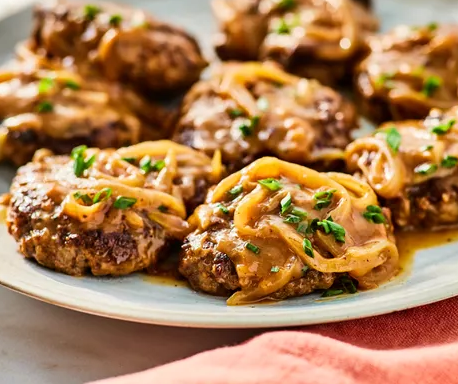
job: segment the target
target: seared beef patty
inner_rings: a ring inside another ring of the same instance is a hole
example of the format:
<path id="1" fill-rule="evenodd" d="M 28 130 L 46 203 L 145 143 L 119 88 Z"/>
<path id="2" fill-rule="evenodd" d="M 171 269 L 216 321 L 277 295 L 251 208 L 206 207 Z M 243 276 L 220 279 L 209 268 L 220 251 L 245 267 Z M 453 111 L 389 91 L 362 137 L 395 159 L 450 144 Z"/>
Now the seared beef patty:
<path id="1" fill-rule="evenodd" d="M 237 170 L 264 155 L 275 155 L 282 159 L 300 164 L 335 165 L 336 160 L 342 159 L 342 151 L 351 139 L 351 131 L 357 127 L 355 110 L 351 104 L 335 91 L 322 85 L 316 81 L 298 78 L 285 73 L 277 67 L 270 64 L 251 64 L 227 63 L 218 69 L 210 80 L 201 81 L 192 88 L 186 97 L 182 106 L 174 140 L 187 145 L 211 155 L 217 150 L 221 151 L 223 160 L 230 170 Z M 234 76 L 235 80 L 231 80 L 231 71 L 238 72 Z M 229 91 L 222 88 L 231 82 Z M 237 75 L 244 79 L 237 80 Z"/>
<path id="2" fill-rule="evenodd" d="M 110 3 L 98 3 L 92 4 L 81 1 L 64 1 L 60 0 L 37 6 L 34 14 L 35 24 L 34 31 L 29 46 L 32 51 L 49 59 L 72 59 L 82 72 L 89 68 L 99 70 L 107 79 L 130 83 L 142 90 L 150 93 L 175 91 L 188 87 L 196 81 L 206 64 L 196 40 L 181 29 L 157 20 L 141 10 Z"/>
<path id="3" fill-rule="evenodd" d="M 352 0 L 335 1 L 325 0 L 305 0 L 283 1 L 261 0 L 213 0 L 213 9 L 221 31 L 215 36 L 215 46 L 217 54 L 224 60 L 274 60 L 283 65 L 288 71 L 304 77 L 317 79 L 325 84 L 333 84 L 351 76 L 353 66 L 364 49 L 364 37 L 378 29 L 378 22 L 368 9 Z"/>

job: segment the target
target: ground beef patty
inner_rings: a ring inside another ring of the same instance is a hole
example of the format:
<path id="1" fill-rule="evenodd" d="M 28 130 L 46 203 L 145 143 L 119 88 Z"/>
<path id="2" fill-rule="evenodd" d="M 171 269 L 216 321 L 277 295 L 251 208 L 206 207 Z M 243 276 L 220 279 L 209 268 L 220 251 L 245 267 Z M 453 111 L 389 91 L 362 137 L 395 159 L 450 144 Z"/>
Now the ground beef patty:
<path id="1" fill-rule="evenodd" d="M 425 120 L 412 120 L 386 123 L 379 128 L 374 135 L 356 140 L 347 147 L 347 161 L 348 169 L 368 182 L 379 196 L 385 206 L 391 208 L 394 223 L 399 227 L 406 230 L 419 229 L 438 229 L 449 226 L 456 226 L 458 221 L 458 130 L 456 126 L 458 108 L 454 107 L 446 112 L 434 108 Z"/>
<path id="2" fill-rule="evenodd" d="M 129 83 L 144 91 L 151 92 L 172 92 L 188 87 L 198 79 L 202 70 L 207 64 L 195 39 L 179 28 L 157 20 L 141 10 L 110 3 L 89 4 L 83 1 L 64 1 L 58 0 L 37 6 L 34 13 L 35 27 L 28 45 L 32 51 L 49 59 L 64 60 L 68 61 L 70 56 L 80 71 L 99 70 L 109 80 Z"/>
<path id="3" fill-rule="evenodd" d="M 193 289 L 214 295 L 227 296 L 241 288 L 234 264 L 227 255 L 217 250 L 217 237 L 215 232 L 210 231 L 202 233 L 192 233 L 186 239 L 182 249 L 179 269 L 181 274 L 186 277 Z M 305 295 L 317 290 L 330 288 L 333 284 L 337 276 L 331 272 L 327 274 L 308 269 L 304 272 L 303 277 L 294 280 L 288 283 L 279 290 L 271 294 L 269 297 L 275 300 L 282 300 L 291 297 L 295 297 Z M 234 244 L 234 249 L 240 248 L 240 244 Z M 244 242 L 239 239 L 239 242 Z"/>
<path id="4" fill-rule="evenodd" d="M 289 0 L 283 1 L 261 0 L 213 0 L 213 10 L 221 31 L 215 36 L 215 50 L 222 60 L 273 60 L 281 64 L 290 72 L 304 77 L 317 79 L 324 84 L 331 85 L 350 77 L 354 65 L 364 49 L 364 40 L 365 36 L 376 31 L 378 27 L 377 19 L 370 13 L 369 9 L 352 0 L 333 1 L 327 0 Z"/>
<path id="5" fill-rule="evenodd" d="M 189 231 L 186 221 L 186 206 L 192 207 L 199 203 L 210 184 L 211 160 L 200 154 L 171 142 L 161 142 L 157 144 L 145 142 L 138 146 L 123 148 L 119 151 L 78 148 L 72 152 L 72 156 L 55 156 L 44 150 L 37 153 L 33 161 L 19 169 L 6 199 L 8 204 L 7 225 L 9 231 L 19 244 L 19 250 L 25 257 L 34 259 L 44 266 L 72 275 L 91 273 L 95 275 L 123 275 L 154 266 L 170 243 L 182 240 Z M 160 150 L 165 152 L 161 159 Z"/>
<path id="6" fill-rule="evenodd" d="M 237 170 L 264 155 L 273 155 L 285 160 L 301 164 L 330 165 L 342 158 L 343 150 L 351 140 L 351 133 L 357 126 L 356 115 L 353 105 L 337 92 L 315 81 L 290 75 L 271 63 L 227 63 L 215 68 L 211 79 L 199 82 L 187 94 L 181 109 L 174 140 L 211 155 L 217 150 L 221 152 L 223 160 L 230 170 Z"/>
<path id="7" fill-rule="evenodd" d="M 395 245 L 389 210 L 379 207 L 375 194 L 367 184 L 358 181 L 349 175 L 337 173 L 320 173 L 304 167 L 274 158 L 264 157 L 224 179 L 209 192 L 205 204 L 198 207 L 188 221 L 195 230 L 186 237 L 180 257 L 179 271 L 190 283 L 194 289 L 215 295 L 229 296 L 228 305 L 248 304 L 265 299 L 284 299 L 338 286 L 346 280 L 353 288 L 350 293 L 357 291 L 350 278 L 357 280 L 361 288 L 370 289 L 384 282 L 395 274 L 398 268 L 398 253 Z M 367 206 L 372 211 L 366 212 Z"/>

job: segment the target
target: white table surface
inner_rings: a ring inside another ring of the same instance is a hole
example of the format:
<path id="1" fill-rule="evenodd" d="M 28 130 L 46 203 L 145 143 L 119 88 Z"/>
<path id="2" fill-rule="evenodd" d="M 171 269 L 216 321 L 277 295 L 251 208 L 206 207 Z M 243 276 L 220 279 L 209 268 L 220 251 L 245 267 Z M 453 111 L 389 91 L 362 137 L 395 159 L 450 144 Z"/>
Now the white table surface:
<path id="1" fill-rule="evenodd" d="M 92 380 L 139 371 L 186 357 L 202 351 L 243 341 L 262 331 L 248 330 L 212 330 L 172 328 L 130 323 L 83 314 L 60 308 L 34 300 L 0 287 L 0 384 L 79 384 Z M 0 18 L 29 4 L 32 0 L 0 0 Z"/>

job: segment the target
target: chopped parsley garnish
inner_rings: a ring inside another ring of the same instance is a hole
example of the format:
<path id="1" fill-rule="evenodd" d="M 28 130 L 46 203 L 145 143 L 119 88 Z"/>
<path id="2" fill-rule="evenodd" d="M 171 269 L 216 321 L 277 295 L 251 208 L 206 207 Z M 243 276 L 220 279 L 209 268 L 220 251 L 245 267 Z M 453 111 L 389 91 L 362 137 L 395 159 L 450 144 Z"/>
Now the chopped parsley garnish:
<path id="1" fill-rule="evenodd" d="M 344 293 L 345 292 L 341 289 L 328 289 L 320 296 L 323 297 L 331 297 L 340 295 Z"/>
<path id="2" fill-rule="evenodd" d="M 432 132 L 436 134 L 437 135 L 443 135 L 449 132 L 449 130 L 453 127 L 456 122 L 456 119 L 451 119 L 446 122 L 446 123 L 438 125 L 432 128 Z"/>
<path id="3" fill-rule="evenodd" d="M 45 113 L 52 112 L 54 108 L 51 102 L 47 101 L 42 101 L 44 102 L 40 102 L 37 106 L 37 111 L 40 113 Z"/>
<path id="4" fill-rule="evenodd" d="M 307 233 L 307 229 L 308 227 L 306 223 L 303 222 L 299 224 L 296 230 L 297 230 L 298 233 L 305 235 Z"/>
<path id="5" fill-rule="evenodd" d="M 236 118 L 242 116 L 243 116 L 244 112 L 240 109 L 233 109 L 228 112 L 231 118 Z"/>
<path id="6" fill-rule="evenodd" d="M 336 191 L 335 189 L 331 190 L 318 192 L 314 194 L 313 198 L 317 201 L 313 209 L 320 210 L 329 206 L 332 202 L 333 196 Z"/>
<path id="7" fill-rule="evenodd" d="M 108 200 L 111 197 L 112 193 L 112 189 L 110 188 L 105 188 L 96 193 L 96 194 L 93 199 L 93 202 L 94 204 Z"/>
<path id="8" fill-rule="evenodd" d="M 428 97 L 432 96 L 435 91 L 441 86 L 443 81 L 440 77 L 436 76 L 429 76 L 429 77 L 425 79 L 423 86 L 422 93 L 427 97 Z"/>
<path id="9" fill-rule="evenodd" d="M 435 31 L 438 27 L 438 23 L 436 22 L 432 22 L 428 24 L 427 27 L 430 31 Z"/>
<path id="10" fill-rule="evenodd" d="M 220 202 L 217 206 L 220 211 L 225 214 L 229 214 L 229 210 L 222 204 Z"/>
<path id="11" fill-rule="evenodd" d="M 330 218 L 317 222 L 317 228 L 321 229 L 325 234 L 332 234 L 337 242 L 345 242 L 345 235 L 346 233 L 344 228 L 340 225 L 334 222 L 333 221 L 331 217 L 328 217 Z"/>
<path id="12" fill-rule="evenodd" d="M 444 157 L 441 162 L 441 166 L 445 168 L 451 168 L 455 167 L 458 163 L 458 158 L 454 156 L 448 155 Z"/>
<path id="13" fill-rule="evenodd" d="M 282 10 L 289 10 L 295 7 L 296 5 L 296 0 L 278 0 L 277 3 L 277 7 Z"/>
<path id="14" fill-rule="evenodd" d="M 301 218 L 302 219 L 306 217 L 308 215 L 306 211 L 302 210 L 302 209 L 297 207 L 293 207 L 291 211 L 291 214 L 295 215 Z"/>
<path id="15" fill-rule="evenodd" d="M 260 252 L 260 248 L 251 243 L 247 242 L 245 245 L 245 248 L 256 254 L 259 254 Z"/>
<path id="16" fill-rule="evenodd" d="M 231 196 L 235 198 L 237 196 L 243 191 L 243 187 L 240 185 L 238 186 L 236 186 L 229 190 L 228 192 Z"/>
<path id="17" fill-rule="evenodd" d="M 307 266 L 303 266 L 303 268 L 301 270 L 303 276 L 306 274 L 309 269 L 309 267 Z"/>
<path id="18" fill-rule="evenodd" d="M 291 31 L 291 27 L 286 21 L 284 18 L 281 18 L 275 30 L 276 33 L 279 34 L 289 34 Z"/>
<path id="19" fill-rule="evenodd" d="M 422 152 L 426 152 L 431 150 L 432 148 L 433 150 L 433 145 L 426 145 L 420 148 L 421 153 Z"/>
<path id="20" fill-rule="evenodd" d="M 140 168 L 145 174 L 150 172 L 153 171 L 158 171 L 162 170 L 165 166 L 165 162 L 164 160 L 160 160 L 156 161 L 153 163 L 151 158 L 147 155 L 141 159 L 139 164 Z"/>
<path id="21" fill-rule="evenodd" d="M 280 203 L 281 209 L 281 214 L 285 214 L 288 211 L 292 204 L 292 200 L 291 195 L 289 192 L 281 201 Z"/>
<path id="22" fill-rule="evenodd" d="M 271 268 L 271 272 L 274 273 L 278 273 L 280 271 L 280 267 L 276 266 L 274 266 Z"/>
<path id="23" fill-rule="evenodd" d="M 387 88 L 391 88 L 389 80 L 393 79 L 394 78 L 394 74 L 390 73 L 383 73 L 375 80 L 375 84 L 377 88 L 381 88 L 387 86 L 389 87 Z"/>
<path id="24" fill-rule="evenodd" d="M 110 25 L 115 27 L 119 26 L 122 21 L 122 16 L 118 14 L 113 14 L 115 15 L 110 16 L 109 23 Z"/>
<path id="25" fill-rule="evenodd" d="M 76 200 L 80 200 L 81 199 L 85 205 L 92 205 L 93 201 L 87 194 L 82 194 L 82 193 L 78 191 L 79 192 L 75 192 L 73 195 Z"/>
<path id="26" fill-rule="evenodd" d="M 137 158 L 131 157 L 123 157 L 122 160 L 127 162 L 131 164 L 134 163 L 135 163 L 136 159 Z"/>
<path id="27" fill-rule="evenodd" d="M 438 168 L 436 164 L 426 163 L 425 163 L 415 167 L 414 172 L 418 174 L 425 175 L 430 175 L 437 171 Z"/>
<path id="28" fill-rule="evenodd" d="M 158 209 L 159 211 L 163 213 L 169 212 L 168 211 L 168 207 L 162 204 L 158 207 Z"/>
<path id="29" fill-rule="evenodd" d="M 386 141 L 388 145 L 394 153 L 397 153 L 400 147 L 402 138 L 400 133 L 399 132 L 396 127 L 393 126 L 385 131 L 386 137 Z"/>
<path id="30" fill-rule="evenodd" d="M 135 198 L 130 197 L 118 196 L 114 203 L 113 207 L 119 209 L 123 210 L 132 207 L 137 201 L 137 199 Z"/>
<path id="31" fill-rule="evenodd" d="M 85 152 L 87 149 L 87 145 L 82 145 L 73 149 L 71 153 L 71 157 L 74 161 L 74 165 L 73 168 L 75 176 L 80 177 L 83 175 L 84 171 L 91 167 L 94 162 L 96 157 L 95 155 L 91 156 L 88 160 L 85 160 Z"/>
<path id="32" fill-rule="evenodd" d="M 271 191 L 277 191 L 281 189 L 282 187 L 282 185 L 279 180 L 272 178 L 268 178 L 266 179 L 258 180 L 258 183 L 267 189 Z"/>
<path id="33" fill-rule="evenodd" d="M 364 218 L 370 222 L 377 224 L 383 224 L 387 221 L 386 220 L 384 216 L 380 207 L 374 205 L 370 205 L 366 207 L 366 212 L 363 213 Z"/>
<path id="34" fill-rule="evenodd" d="M 302 218 L 298 216 L 292 214 L 288 214 L 284 220 L 285 223 L 296 224 L 301 222 L 302 220 Z"/>
<path id="35" fill-rule="evenodd" d="M 309 257 L 314 258 L 314 254 L 312 244 L 310 240 L 306 238 L 304 238 L 302 246 L 303 246 L 304 251 Z"/>
<path id="36" fill-rule="evenodd" d="M 65 87 L 66 87 L 73 90 L 79 90 L 81 88 L 80 84 L 73 80 L 69 80 L 71 79 L 65 81 Z"/>
<path id="37" fill-rule="evenodd" d="M 38 92 L 41 94 L 46 93 L 52 89 L 54 87 L 55 83 L 53 79 L 51 78 L 44 78 L 42 79 L 41 79 L 38 85 Z"/>
<path id="38" fill-rule="evenodd" d="M 259 116 L 254 116 L 249 119 L 244 119 L 238 123 L 238 128 L 241 132 L 243 137 L 251 136 L 259 122 L 260 119 Z"/>
<path id="39" fill-rule="evenodd" d="M 101 10 L 98 6 L 89 4 L 85 6 L 84 11 L 84 15 L 86 19 L 91 21 L 94 20 L 97 15 L 98 14 L 102 11 Z"/>
<path id="40" fill-rule="evenodd" d="M 268 110 L 269 108 L 269 101 L 264 97 L 260 97 L 257 101 L 257 106 L 259 109 L 260 110 L 264 112 Z"/>
<path id="41" fill-rule="evenodd" d="M 357 288 L 352 278 L 346 274 L 340 277 L 340 283 L 342 286 L 344 291 L 347 293 L 353 294 L 357 292 Z"/>

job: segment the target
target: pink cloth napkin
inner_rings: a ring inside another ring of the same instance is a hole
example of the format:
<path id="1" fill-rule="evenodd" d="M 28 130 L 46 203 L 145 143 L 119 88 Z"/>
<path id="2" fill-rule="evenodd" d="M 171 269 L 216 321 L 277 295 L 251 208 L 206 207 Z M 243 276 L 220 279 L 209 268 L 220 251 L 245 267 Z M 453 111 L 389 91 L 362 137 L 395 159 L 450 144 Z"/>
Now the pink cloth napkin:
<path id="1" fill-rule="evenodd" d="M 458 297 L 419 308 L 372 318 L 305 328 L 300 330 L 267 333 L 239 346 L 223 348 L 199 354 L 193 357 L 140 373 L 102 381 L 96 384 L 329 384 L 380 384 L 403 383 L 439 384 L 458 383 Z"/>

